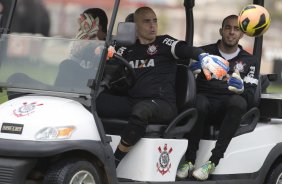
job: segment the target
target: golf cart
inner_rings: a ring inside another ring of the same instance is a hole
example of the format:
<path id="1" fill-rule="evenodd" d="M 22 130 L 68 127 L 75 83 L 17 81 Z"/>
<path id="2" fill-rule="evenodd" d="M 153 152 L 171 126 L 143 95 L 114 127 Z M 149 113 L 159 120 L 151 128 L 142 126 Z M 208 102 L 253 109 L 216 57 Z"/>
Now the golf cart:
<path id="1" fill-rule="evenodd" d="M 11 184 L 29 184 L 33 183 L 56 184 L 74 184 L 78 183 L 105 184 L 124 183 L 128 184 L 139 183 L 176 183 L 182 184 L 244 183 L 249 184 L 278 183 L 282 178 L 282 138 L 279 133 L 282 129 L 280 108 L 281 104 L 279 95 L 261 94 L 259 86 L 257 92 L 258 107 L 252 107 L 242 119 L 242 125 L 231 142 L 223 158 L 208 181 L 202 182 L 189 180 L 181 181 L 175 181 L 177 168 L 188 146 L 188 140 L 183 139 L 183 135 L 191 130 L 197 118 L 197 113 L 194 107 L 195 95 L 195 83 L 193 75 L 186 65 L 178 65 L 176 82 L 177 104 L 179 113 L 170 124 L 157 124 L 149 125 L 146 131 L 146 136 L 140 140 L 116 168 L 113 154 L 120 139 L 120 132 L 126 124 L 126 120 L 102 118 L 97 115 L 95 104 L 95 99 L 102 90 L 112 85 L 109 78 L 103 75 L 106 63 L 108 47 L 112 44 L 129 45 L 134 43 L 136 37 L 134 23 L 120 23 L 116 36 L 112 35 L 114 25 L 120 1 L 116 0 L 114 6 L 106 41 L 65 39 L 65 38 L 9 34 L 9 28 L 16 0 L 10 0 L 10 11 L 8 12 L 1 28 L 0 49 L 0 89 L 8 95 L 9 100 L 0 105 L 0 183 Z M 207 160 L 215 142 L 213 133 L 201 141 L 196 163 L 197 167 Z M 193 45 L 193 0 L 184 0 L 187 19 L 186 39 L 189 44 Z M 125 66 L 125 78 L 134 81 L 134 73 L 125 60 L 115 53 L 115 58 Z M 260 58 L 262 45 L 262 37 L 255 39 L 254 54 Z M 263 6 L 263 0 L 253 2 Z M 274 106 L 278 107 L 270 112 L 269 108 Z M 81 52 L 84 59 L 80 61 Z"/>

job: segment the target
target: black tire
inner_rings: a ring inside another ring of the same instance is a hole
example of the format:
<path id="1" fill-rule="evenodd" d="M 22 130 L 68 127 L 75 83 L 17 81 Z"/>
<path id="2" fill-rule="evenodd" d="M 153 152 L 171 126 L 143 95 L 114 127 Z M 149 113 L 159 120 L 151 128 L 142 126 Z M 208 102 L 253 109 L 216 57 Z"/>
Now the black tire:
<path id="1" fill-rule="evenodd" d="M 84 175 L 88 176 L 84 179 L 89 181 L 86 183 L 101 184 L 101 181 L 97 170 L 94 165 L 89 162 L 85 160 L 77 160 L 69 159 L 67 160 L 63 160 L 57 163 L 50 167 L 50 168 L 46 173 L 43 182 L 43 184 L 73 184 L 72 180 L 74 180 L 75 176 L 77 176 L 76 178 L 80 176 Z"/>
<path id="2" fill-rule="evenodd" d="M 274 167 L 276 168 L 273 168 L 268 176 L 267 181 L 265 184 L 280 184 L 282 181 L 282 163 L 279 163 L 279 164 Z"/>

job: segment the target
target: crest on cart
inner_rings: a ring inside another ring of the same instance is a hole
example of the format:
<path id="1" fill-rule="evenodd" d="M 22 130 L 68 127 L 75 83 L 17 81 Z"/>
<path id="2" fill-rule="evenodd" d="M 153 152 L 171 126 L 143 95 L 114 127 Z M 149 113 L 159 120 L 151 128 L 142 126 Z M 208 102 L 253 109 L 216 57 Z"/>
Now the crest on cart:
<path id="1" fill-rule="evenodd" d="M 170 155 L 173 150 L 172 147 L 170 148 L 169 149 L 166 143 L 163 148 L 160 146 L 159 145 L 158 150 L 160 154 L 158 161 L 156 165 L 157 167 L 157 171 L 161 173 L 163 175 L 165 175 L 168 171 L 169 173 L 170 167 L 171 169 Z"/>
<path id="2" fill-rule="evenodd" d="M 40 106 L 44 104 L 39 104 L 36 102 L 29 103 L 25 102 L 24 102 L 21 107 L 18 108 L 13 111 L 14 115 L 18 117 L 21 117 L 26 116 L 32 114 L 35 110 L 37 106 Z"/>

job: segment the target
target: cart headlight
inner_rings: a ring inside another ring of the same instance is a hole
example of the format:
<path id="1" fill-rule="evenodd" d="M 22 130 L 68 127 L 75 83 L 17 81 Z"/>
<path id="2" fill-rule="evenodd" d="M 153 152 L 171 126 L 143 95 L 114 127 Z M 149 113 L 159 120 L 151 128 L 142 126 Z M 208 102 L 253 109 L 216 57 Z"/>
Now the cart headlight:
<path id="1" fill-rule="evenodd" d="M 65 127 L 46 127 L 42 129 L 35 135 L 35 139 L 38 140 L 43 140 L 41 141 L 48 140 L 55 140 L 66 139 L 70 138 L 75 129 L 75 127 L 73 126 L 67 126 Z"/>

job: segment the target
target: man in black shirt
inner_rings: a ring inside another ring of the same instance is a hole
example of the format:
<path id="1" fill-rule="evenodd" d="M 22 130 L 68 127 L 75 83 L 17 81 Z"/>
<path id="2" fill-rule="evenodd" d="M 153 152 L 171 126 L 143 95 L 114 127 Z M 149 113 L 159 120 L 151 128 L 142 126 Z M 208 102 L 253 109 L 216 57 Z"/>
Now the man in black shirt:
<path id="1" fill-rule="evenodd" d="M 258 83 L 258 75 L 259 71 L 256 70 L 256 66 L 257 60 L 254 56 L 243 50 L 242 46 L 238 45 L 239 40 L 244 36 L 238 25 L 238 19 L 237 15 L 230 15 L 223 20 L 220 30 L 220 34 L 223 38 L 216 43 L 201 47 L 208 53 L 221 56 L 229 61 L 230 70 L 227 76 L 220 80 L 212 78 L 210 81 L 207 80 L 200 68 L 198 62 L 195 62 L 190 65 L 191 69 L 196 73 L 198 73 L 196 81 L 197 87 L 197 100 L 196 105 L 198 112 L 198 119 L 194 127 L 188 136 L 189 144 L 186 154 L 186 162 L 180 166 L 176 176 L 181 179 L 185 178 L 191 174 L 196 178 L 200 180 L 207 180 L 209 175 L 213 171 L 221 158 L 223 158 L 225 152 L 231 140 L 239 126 L 241 117 L 253 103 L 255 90 Z M 204 130 L 204 125 L 209 124 L 210 121 L 221 122 L 220 131 L 215 147 L 212 151 L 212 155 L 207 163 L 198 169 L 194 171 L 194 165 L 196 158 L 196 152 L 199 147 L 199 142 Z"/>
<path id="2" fill-rule="evenodd" d="M 128 90 L 127 96 L 119 96 L 106 93 L 101 93 L 97 99 L 96 104 L 98 114 L 102 117 L 106 117 L 125 118 L 129 120 L 128 125 L 121 136 L 121 140 L 115 153 L 116 166 L 130 149 L 145 133 L 146 127 L 149 122 L 167 122 L 173 119 L 177 113 L 175 98 L 175 89 L 176 61 L 178 58 L 185 59 L 192 58 L 201 62 L 203 67 L 211 71 L 224 68 L 221 61 L 212 56 L 205 53 L 202 49 L 189 46 L 185 41 L 179 41 L 169 35 L 157 36 L 157 19 L 156 15 L 152 9 L 148 7 L 141 7 L 135 11 L 134 18 L 137 28 L 137 40 L 135 45 L 128 47 L 122 47 L 118 49 L 117 53 L 128 60 L 135 72 L 136 76 L 136 82 L 133 87 Z"/>

